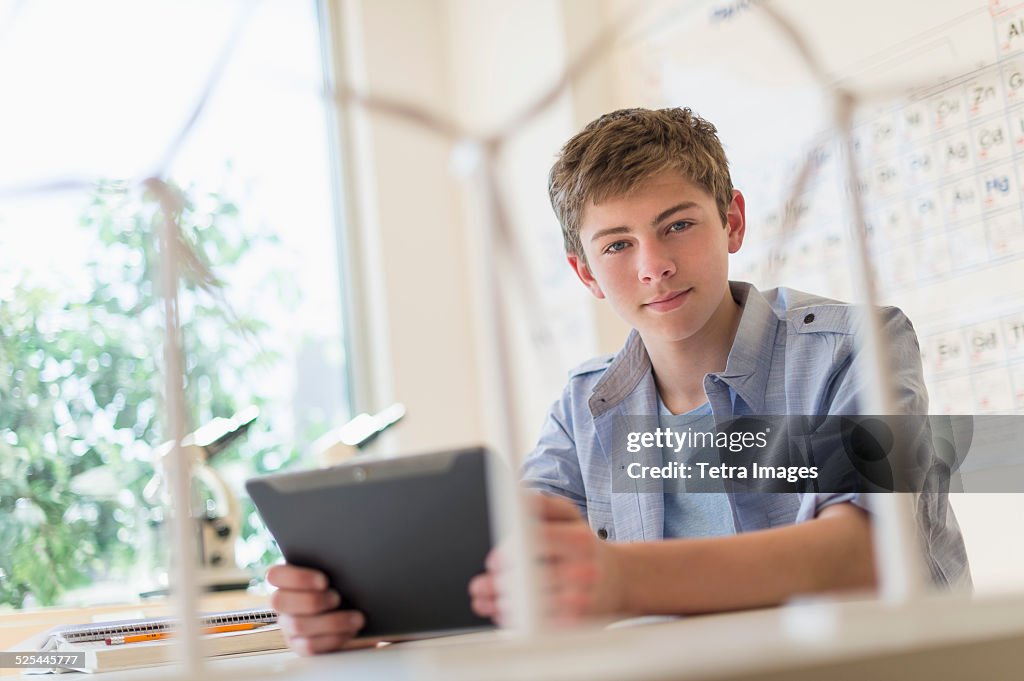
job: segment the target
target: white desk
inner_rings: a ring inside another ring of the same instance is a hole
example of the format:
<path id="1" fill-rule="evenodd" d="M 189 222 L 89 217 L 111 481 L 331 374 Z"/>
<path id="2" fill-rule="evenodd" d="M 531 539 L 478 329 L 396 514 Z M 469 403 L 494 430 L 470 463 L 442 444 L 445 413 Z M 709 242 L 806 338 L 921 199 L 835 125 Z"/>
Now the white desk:
<path id="1" fill-rule="evenodd" d="M 581 630 L 553 633 L 533 642 L 513 640 L 421 643 L 307 658 L 283 653 L 210 662 L 207 669 L 209 679 L 241 678 L 261 680 L 322 681 L 329 679 L 394 679 L 542 681 L 546 679 L 592 681 L 631 679 L 650 681 L 669 679 L 775 679 L 791 681 L 812 681 L 895 679 L 1024 679 L 1024 598 L 999 602 L 944 599 L 922 603 L 911 609 L 893 609 L 869 603 L 786 608 L 684 619 L 674 622 L 610 630 Z M 103 674 L 104 681 L 177 678 L 173 668 Z"/>

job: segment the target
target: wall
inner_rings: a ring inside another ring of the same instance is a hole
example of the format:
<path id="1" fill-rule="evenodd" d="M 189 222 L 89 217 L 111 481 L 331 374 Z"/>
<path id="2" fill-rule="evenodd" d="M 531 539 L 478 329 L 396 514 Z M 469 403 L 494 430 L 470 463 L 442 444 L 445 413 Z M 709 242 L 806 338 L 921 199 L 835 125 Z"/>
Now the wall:
<path id="1" fill-rule="evenodd" d="M 564 95 L 543 113 L 510 133 L 498 163 L 502 192 L 523 258 L 515 258 L 509 248 L 482 238 L 490 233 L 477 184 L 453 170 L 452 153 L 458 146 L 409 124 L 350 104 L 342 110 L 341 137 L 352 141 L 343 151 L 348 167 L 350 256 L 346 266 L 354 283 L 358 400 L 361 410 L 374 410 L 395 399 L 408 405 L 409 417 L 380 448 L 389 451 L 421 450 L 480 441 L 491 442 L 518 461 L 532 445 L 547 409 L 563 386 L 567 369 L 596 353 L 592 302 L 564 263 L 558 226 L 546 198 L 546 174 L 556 150 L 576 127 L 569 98 Z M 454 120 L 467 131 L 498 130 L 558 77 L 567 57 L 561 4 L 537 0 L 516 3 L 462 0 L 397 1 L 338 0 L 329 4 L 336 46 L 335 69 L 339 79 L 376 96 L 388 96 Z M 501 349 L 491 331 L 496 301 L 504 311 L 507 347 Z M 530 298 L 516 273 L 527 269 L 539 296 Z M 512 383 L 504 389 L 496 379 L 501 360 L 508 362 Z M 497 301 L 488 294 L 487 283 L 498 281 L 502 295 Z M 529 50 L 523 50 L 523 36 L 529 36 Z"/>
<path id="2" fill-rule="evenodd" d="M 464 238 L 454 183 L 446 172 L 449 150 L 445 141 L 392 118 L 373 114 L 350 104 L 342 107 L 340 122 L 346 166 L 350 254 L 346 272 L 358 303 L 352 323 L 358 367 L 356 393 L 358 410 L 374 411 L 396 400 L 407 404 L 409 414 L 393 436 L 380 443 L 384 448 L 425 450 L 478 440 L 481 434 L 469 306 L 470 284 L 465 266 Z M 338 80 L 379 96 L 393 96 L 431 110 L 444 110 L 451 104 L 452 89 L 446 54 L 444 21 L 437 2 L 353 1 L 329 3 L 335 46 L 335 70 Z"/>

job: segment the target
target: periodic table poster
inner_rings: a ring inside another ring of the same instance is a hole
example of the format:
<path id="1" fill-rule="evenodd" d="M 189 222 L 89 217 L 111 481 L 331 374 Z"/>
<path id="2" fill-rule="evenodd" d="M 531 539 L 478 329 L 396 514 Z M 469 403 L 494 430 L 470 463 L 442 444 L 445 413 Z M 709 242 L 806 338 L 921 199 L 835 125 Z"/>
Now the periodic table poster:
<path id="1" fill-rule="evenodd" d="M 978 414 L 1024 414 L 1024 3 L 935 0 L 928 2 L 825 2 L 777 0 L 771 4 L 796 30 L 802 49 L 753 1 L 685 3 L 664 1 L 642 17 L 615 56 L 617 98 L 626 105 L 688 106 L 716 124 L 729 157 L 734 184 L 746 196 L 748 229 L 745 244 L 732 262 L 731 276 L 767 288 L 784 285 L 844 300 L 859 300 L 851 272 L 850 207 L 847 161 L 837 140 L 831 89 L 843 86 L 859 95 L 854 117 L 853 146 L 880 302 L 902 307 L 918 330 L 933 413 Z M 802 191 L 792 192 L 804 165 L 811 170 Z M 810 69 L 805 54 L 817 65 Z"/>

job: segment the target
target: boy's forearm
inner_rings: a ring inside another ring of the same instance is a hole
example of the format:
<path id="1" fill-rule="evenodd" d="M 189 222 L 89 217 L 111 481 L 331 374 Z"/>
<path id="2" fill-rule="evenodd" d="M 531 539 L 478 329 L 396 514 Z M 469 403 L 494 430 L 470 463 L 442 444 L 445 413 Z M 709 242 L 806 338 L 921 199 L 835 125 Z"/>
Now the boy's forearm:
<path id="1" fill-rule="evenodd" d="M 869 521 L 866 512 L 848 503 L 826 508 L 818 518 L 797 525 L 718 538 L 637 543 L 616 545 L 624 608 L 627 612 L 641 614 L 663 613 L 685 614 L 778 605 L 796 594 L 840 590 L 874 588 L 875 576 Z"/>

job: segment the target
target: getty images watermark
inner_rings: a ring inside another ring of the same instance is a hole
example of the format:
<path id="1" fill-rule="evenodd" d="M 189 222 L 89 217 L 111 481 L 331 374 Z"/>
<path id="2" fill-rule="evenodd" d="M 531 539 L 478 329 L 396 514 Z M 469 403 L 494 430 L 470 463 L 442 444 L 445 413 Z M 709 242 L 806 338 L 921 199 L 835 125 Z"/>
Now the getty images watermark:
<path id="1" fill-rule="evenodd" d="M 771 430 L 769 425 L 758 431 L 740 430 L 723 431 L 695 430 L 690 424 L 676 429 L 660 426 L 651 431 L 628 431 L 626 435 L 626 451 L 631 454 L 639 454 L 650 448 L 667 454 L 657 466 L 635 461 L 628 462 L 625 469 L 627 477 L 634 479 L 674 479 L 681 480 L 704 479 L 714 480 L 737 479 L 781 479 L 793 483 L 803 479 L 812 480 L 819 476 L 819 466 L 787 466 L 766 464 Z M 713 456 L 691 456 L 696 452 L 713 452 L 746 453 L 751 459 L 746 465 L 730 465 Z"/>
<path id="2" fill-rule="evenodd" d="M 698 416 L 622 417 L 614 424 L 612 491 L 649 493 L 684 492 L 835 493 L 854 492 L 1024 492 L 1024 416 L 746 416 L 717 421 L 712 415 Z"/>

